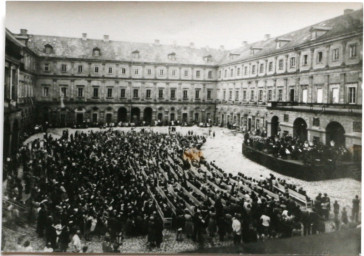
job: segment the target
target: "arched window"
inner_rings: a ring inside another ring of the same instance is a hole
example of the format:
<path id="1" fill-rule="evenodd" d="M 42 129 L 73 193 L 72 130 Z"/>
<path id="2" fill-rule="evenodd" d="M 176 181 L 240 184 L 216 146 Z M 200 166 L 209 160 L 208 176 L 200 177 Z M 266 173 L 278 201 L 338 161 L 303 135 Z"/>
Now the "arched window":
<path id="1" fill-rule="evenodd" d="M 101 52 L 99 48 L 94 48 L 93 51 L 93 56 L 96 57 L 101 56 Z"/>
<path id="2" fill-rule="evenodd" d="M 132 56 L 134 59 L 138 59 L 140 56 L 140 54 L 138 50 L 136 50 L 132 52 Z"/>
<path id="3" fill-rule="evenodd" d="M 173 52 L 168 54 L 168 59 L 171 60 L 176 60 L 176 53 Z"/>
<path id="4" fill-rule="evenodd" d="M 53 53 L 53 47 L 50 45 L 48 44 L 44 46 L 44 51 L 46 54 L 50 54 Z"/>

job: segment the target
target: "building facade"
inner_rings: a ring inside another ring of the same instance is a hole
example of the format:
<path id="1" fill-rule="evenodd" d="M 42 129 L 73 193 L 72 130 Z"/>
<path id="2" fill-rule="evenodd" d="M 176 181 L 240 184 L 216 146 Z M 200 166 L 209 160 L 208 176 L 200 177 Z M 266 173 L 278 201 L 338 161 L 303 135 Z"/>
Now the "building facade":
<path id="1" fill-rule="evenodd" d="M 26 99 L 34 99 L 36 103 L 36 120 L 62 126 L 85 122 L 94 123 L 141 122 L 152 123 L 156 120 L 166 123 L 175 120 L 185 123 L 210 122 L 225 126 L 232 125 L 248 130 L 266 130 L 269 135 L 288 134 L 312 141 L 327 143 L 333 140 L 350 148 L 357 158 L 361 149 L 362 61 L 362 11 L 345 10 L 344 15 L 274 38 L 267 36 L 262 41 L 249 44 L 245 41 L 240 48 L 229 51 L 224 49 L 197 48 L 192 44 L 187 47 L 172 45 L 163 45 L 157 40 L 152 44 L 111 41 L 107 35 L 101 40 L 88 39 L 86 33 L 79 38 L 31 35 L 24 30 L 19 34 L 13 36 L 23 45 L 21 49 L 34 59 L 28 67 L 18 86 Z"/>

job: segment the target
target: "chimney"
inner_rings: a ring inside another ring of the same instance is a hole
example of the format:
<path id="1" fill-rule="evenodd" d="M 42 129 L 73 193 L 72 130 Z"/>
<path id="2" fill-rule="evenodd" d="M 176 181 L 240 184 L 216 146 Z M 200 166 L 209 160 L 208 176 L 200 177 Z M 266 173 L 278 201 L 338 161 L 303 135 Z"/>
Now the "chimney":
<path id="1" fill-rule="evenodd" d="M 220 45 L 220 50 L 225 50 L 224 45 Z"/>
<path id="2" fill-rule="evenodd" d="M 82 33 L 82 40 L 87 40 L 87 33 Z"/>
<path id="3" fill-rule="evenodd" d="M 109 40 L 109 35 L 104 35 L 103 40 L 104 42 L 108 42 Z"/>
<path id="4" fill-rule="evenodd" d="M 265 41 L 270 39 L 270 34 L 265 34 L 264 39 Z"/>
<path id="5" fill-rule="evenodd" d="M 27 35 L 27 29 L 20 29 L 20 34 L 23 35 Z"/>
<path id="6" fill-rule="evenodd" d="M 243 41 L 242 44 L 242 46 L 247 47 L 248 46 L 248 42 L 247 41 Z"/>
<path id="7" fill-rule="evenodd" d="M 189 47 L 194 48 L 194 43 L 192 41 L 189 46 Z"/>
<path id="8" fill-rule="evenodd" d="M 355 10 L 351 9 L 345 9 L 344 11 L 344 15 L 346 15 L 351 13 Z"/>

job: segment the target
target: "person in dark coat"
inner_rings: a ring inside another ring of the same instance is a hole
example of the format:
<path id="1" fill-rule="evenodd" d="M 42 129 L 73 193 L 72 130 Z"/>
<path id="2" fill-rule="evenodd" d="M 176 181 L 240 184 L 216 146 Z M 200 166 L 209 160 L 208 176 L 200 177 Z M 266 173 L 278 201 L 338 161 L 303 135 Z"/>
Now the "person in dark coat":
<path id="1" fill-rule="evenodd" d="M 39 236 L 39 237 L 43 237 L 44 233 L 44 230 L 46 226 L 47 218 L 47 214 L 45 209 L 44 204 L 41 204 L 40 209 L 38 213 L 37 224 L 37 232 Z"/>

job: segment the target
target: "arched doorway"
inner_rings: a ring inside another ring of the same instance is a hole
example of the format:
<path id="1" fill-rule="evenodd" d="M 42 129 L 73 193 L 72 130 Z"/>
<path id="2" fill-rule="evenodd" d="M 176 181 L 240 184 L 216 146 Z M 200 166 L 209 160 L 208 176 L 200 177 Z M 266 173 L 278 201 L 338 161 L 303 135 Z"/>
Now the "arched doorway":
<path id="1" fill-rule="evenodd" d="M 11 143 L 11 152 L 12 154 L 16 154 L 18 146 L 19 138 L 19 127 L 18 120 L 15 120 L 13 124 L 12 136 Z"/>
<path id="2" fill-rule="evenodd" d="M 328 124 L 326 128 L 326 144 L 329 145 L 331 141 L 334 141 L 336 146 L 345 146 L 345 131 L 342 125 L 339 123 L 335 121 L 333 121 Z"/>
<path id="3" fill-rule="evenodd" d="M 118 122 L 127 122 L 127 109 L 124 107 L 120 107 L 118 111 Z"/>
<path id="4" fill-rule="evenodd" d="M 303 141 L 306 141 L 307 139 L 307 124 L 305 120 L 301 118 L 297 118 L 294 122 L 293 127 L 293 136 L 298 138 Z"/>
<path id="5" fill-rule="evenodd" d="M 140 119 L 140 109 L 136 107 L 133 107 L 131 110 L 131 118 L 133 123 L 138 123 Z"/>
<path id="6" fill-rule="evenodd" d="M 144 120 L 146 123 L 147 124 L 151 124 L 152 120 L 152 112 L 153 112 L 152 108 L 148 107 L 144 109 Z"/>
<path id="7" fill-rule="evenodd" d="M 279 122 L 279 118 L 277 116 L 273 116 L 271 120 L 271 136 L 276 136 L 278 133 Z"/>

